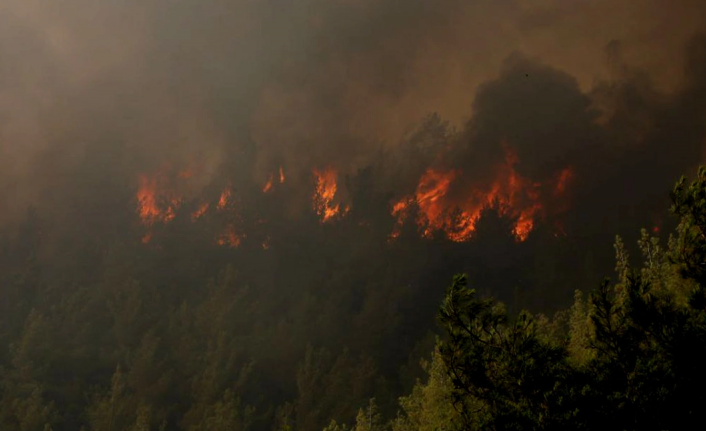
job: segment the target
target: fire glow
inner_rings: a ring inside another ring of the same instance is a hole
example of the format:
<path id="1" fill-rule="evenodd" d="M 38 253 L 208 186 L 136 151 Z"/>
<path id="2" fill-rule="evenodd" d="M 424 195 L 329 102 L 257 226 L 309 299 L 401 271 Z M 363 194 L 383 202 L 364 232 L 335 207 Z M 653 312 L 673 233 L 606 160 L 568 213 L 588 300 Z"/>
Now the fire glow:
<path id="1" fill-rule="evenodd" d="M 217 238 L 217 244 L 223 246 L 227 246 L 231 248 L 236 248 L 240 245 L 241 241 L 244 237 L 244 235 L 239 234 L 236 230 L 233 224 L 229 224 L 226 228 L 224 232 Z"/>
<path id="2" fill-rule="evenodd" d="M 316 181 L 314 194 L 312 199 L 315 212 L 320 216 L 323 222 L 330 221 L 340 213 L 340 203 L 332 204 L 337 191 L 337 173 L 334 169 L 328 168 L 323 170 L 313 170 Z"/>
<path id="3" fill-rule="evenodd" d="M 463 176 L 460 170 L 427 169 L 420 179 L 413 196 L 407 196 L 393 203 L 391 213 L 396 219 L 396 226 L 389 238 L 393 240 L 399 236 L 401 227 L 409 215 L 409 208 L 415 203 L 418 209 L 417 225 L 423 237 L 431 238 L 435 232 L 442 232 L 450 241 L 461 242 L 470 240 L 475 231 L 477 223 L 484 209 L 495 208 L 501 216 L 511 217 L 516 221 L 512 232 L 518 241 L 524 241 L 534 228 L 536 221 L 545 216 L 545 209 L 541 201 L 542 192 L 550 185 L 554 198 L 564 194 L 568 183 L 571 179 L 571 170 L 567 168 L 560 173 L 554 184 L 545 184 L 528 180 L 517 173 L 514 167 L 520 162 L 515 153 L 505 145 L 505 161 L 495 169 L 493 180 L 485 184 L 477 184 L 463 193 L 461 198 L 451 197 L 450 188 Z"/>
<path id="4" fill-rule="evenodd" d="M 264 186 L 262 190 L 263 193 L 270 193 L 273 189 L 273 188 L 275 181 L 275 174 L 271 173 L 269 176 L 267 181 Z M 283 184 L 285 180 L 285 177 L 283 168 L 280 165 L 278 173 L 279 184 Z"/>
<path id="5" fill-rule="evenodd" d="M 208 210 L 210 206 L 211 205 L 207 202 L 202 204 L 192 213 L 192 221 L 195 221 L 202 217 Z"/>
<path id="6" fill-rule="evenodd" d="M 180 199 L 173 197 L 171 198 L 158 194 L 158 179 L 145 176 L 141 176 L 137 193 L 138 211 L 143 224 L 149 226 L 153 225 L 156 222 L 166 222 L 170 221 L 175 217 L 175 213 L 178 208 L 180 203 Z"/>
<path id="7" fill-rule="evenodd" d="M 472 180 L 461 169 L 429 168 L 421 175 L 413 193 L 391 202 L 390 214 L 396 223 L 387 241 L 392 241 L 399 237 L 403 226 L 410 220 L 421 237 L 429 239 L 440 235 L 454 242 L 467 242 L 475 235 L 477 224 L 486 209 L 496 209 L 499 215 L 513 220 L 512 233 L 518 242 L 525 241 L 539 222 L 551 217 L 557 231 L 565 236 L 560 222 L 555 216 L 568 210 L 567 191 L 573 180 L 573 170 L 567 167 L 542 181 L 534 181 L 521 175 L 516 169 L 520 161 L 514 151 L 504 145 L 505 158 L 491 170 L 484 181 Z M 152 176 L 140 175 L 137 193 L 137 211 L 141 224 L 147 228 L 141 242 L 148 243 L 154 239 L 154 224 L 166 224 L 175 219 L 185 201 L 183 195 L 177 192 L 194 174 L 186 170 L 171 175 L 161 172 Z M 210 199 L 193 198 L 190 215 L 191 223 L 199 221 L 212 211 L 220 213 L 217 219 L 223 220 L 222 230 L 214 237 L 215 243 L 232 248 L 239 247 L 247 236 L 239 210 L 240 202 L 231 186 L 227 186 Z M 342 205 L 338 184 L 338 173 L 333 167 L 312 170 L 314 182 L 310 205 L 322 224 L 342 218 L 348 214 L 350 207 Z M 270 194 L 277 185 L 285 182 L 284 169 L 280 167 L 269 175 L 262 192 Z M 270 236 L 258 239 L 262 249 L 270 249 Z M 359 220 L 357 225 L 364 226 L 368 222 Z M 258 218 L 258 224 L 266 224 L 266 220 Z"/>
<path id="8" fill-rule="evenodd" d="M 264 187 L 263 188 L 263 193 L 268 193 L 272 190 L 273 182 L 273 175 L 271 174 L 268 179 Z"/>
<path id="9" fill-rule="evenodd" d="M 222 191 L 217 204 L 217 209 L 219 210 L 223 210 L 228 206 L 232 196 L 232 191 L 229 187 L 227 188 L 226 188 Z"/>
<path id="10" fill-rule="evenodd" d="M 159 173 L 152 176 L 143 175 L 139 176 L 139 185 L 136 193 L 137 203 L 137 211 L 141 224 L 149 228 L 140 241 L 144 244 L 150 243 L 154 235 L 152 228 L 157 223 L 168 224 L 175 218 L 184 198 L 176 192 L 175 185 L 167 180 L 168 176 L 164 173 Z M 223 232 L 216 239 L 217 244 L 233 248 L 238 247 L 245 236 L 237 232 L 235 227 L 232 223 L 227 225 Z M 226 187 L 221 192 L 215 206 L 218 211 L 233 210 L 233 192 L 230 187 Z M 201 202 L 190 215 L 191 221 L 195 222 L 202 218 L 211 208 L 211 202 Z M 182 171 L 175 176 L 179 179 L 186 180 L 193 176 L 187 171 Z"/>

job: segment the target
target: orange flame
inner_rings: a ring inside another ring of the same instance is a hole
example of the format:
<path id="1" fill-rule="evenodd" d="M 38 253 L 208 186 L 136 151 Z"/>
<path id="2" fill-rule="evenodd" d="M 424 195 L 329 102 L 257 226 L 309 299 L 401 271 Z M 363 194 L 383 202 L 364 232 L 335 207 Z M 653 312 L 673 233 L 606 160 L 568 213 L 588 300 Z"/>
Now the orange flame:
<path id="1" fill-rule="evenodd" d="M 449 187 L 457 174 L 454 170 L 446 173 L 428 169 L 419 182 L 416 193 L 416 201 L 419 206 L 421 212 L 426 219 L 426 227 L 423 233 L 424 237 L 430 237 L 432 229 L 441 229 L 444 224 L 445 201 L 442 199 L 447 193 Z"/>
<path id="2" fill-rule="evenodd" d="M 233 225 L 229 224 L 225 230 L 217 239 L 217 244 L 223 246 L 227 246 L 231 248 L 235 248 L 239 246 L 244 235 L 239 235 Z"/>
<path id="3" fill-rule="evenodd" d="M 141 175 L 139 179 L 139 185 L 136 195 L 138 203 L 137 212 L 143 225 L 151 229 L 140 239 L 144 244 L 149 243 L 153 238 L 152 226 L 156 223 L 168 223 L 174 219 L 182 203 L 182 197 L 178 195 L 168 186 L 173 185 L 171 181 L 178 178 L 187 179 L 191 177 L 190 170 L 174 173 L 171 178 L 162 173 L 153 176 Z M 233 247 L 239 246 L 245 235 L 238 232 L 232 223 L 226 227 L 224 232 L 215 239 L 218 244 Z M 221 193 L 215 205 L 219 211 L 233 210 L 233 190 L 227 186 Z M 203 202 L 190 214 L 192 223 L 204 216 L 211 206 L 212 202 Z"/>
<path id="4" fill-rule="evenodd" d="M 496 208 L 500 215 L 511 217 L 515 220 L 512 232 L 517 241 L 525 241 L 533 230 L 539 220 L 566 210 L 564 196 L 573 179 L 573 172 L 571 168 L 562 169 L 550 180 L 543 182 L 533 182 L 519 174 L 514 167 L 520 162 L 516 153 L 504 145 L 505 160 L 496 166 L 488 181 L 474 184 L 465 190 L 459 190 L 460 181 L 465 178 L 463 172 L 457 169 L 428 168 L 420 178 L 414 193 L 392 203 L 391 214 L 397 221 L 387 240 L 392 242 L 401 235 L 402 227 L 410 215 L 412 208 L 417 208 L 415 224 L 423 237 L 428 238 L 440 232 L 451 241 L 460 242 L 467 241 L 475 234 L 477 222 L 486 208 Z M 143 243 L 149 243 L 153 237 L 152 227 L 156 223 L 167 223 L 173 220 L 182 203 L 182 197 L 164 185 L 169 185 L 177 178 L 188 179 L 192 177 L 190 169 L 179 172 L 173 171 L 169 180 L 162 174 L 150 176 L 141 174 L 137 194 L 137 210 L 141 223 L 150 229 L 141 239 Z M 323 223 L 346 215 L 351 209 L 336 201 L 338 189 L 336 169 L 331 168 L 313 170 L 315 185 L 312 200 L 313 208 Z M 223 189 L 217 202 L 202 202 L 191 214 L 191 220 L 195 221 L 203 217 L 213 204 L 218 210 L 231 212 L 234 208 L 234 192 L 230 186 Z M 216 239 L 217 244 L 237 248 L 246 236 L 243 232 L 238 231 L 240 223 L 229 217 L 230 222 L 225 229 Z M 263 189 L 265 193 L 272 191 L 276 181 L 282 184 L 286 178 L 281 165 L 278 170 L 271 173 Z M 556 199 L 559 205 L 552 205 L 550 214 L 545 205 L 544 197 Z M 263 249 L 269 249 L 269 236 L 262 244 Z M 558 231 L 565 235 L 560 225 L 556 225 Z"/>
<path id="5" fill-rule="evenodd" d="M 218 210 L 222 210 L 226 208 L 227 207 L 232 196 L 232 190 L 229 188 L 225 188 L 220 195 L 217 207 Z"/>
<path id="6" fill-rule="evenodd" d="M 143 224 L 147 225 L 151 225 L 158 221 L 165 222 L 171 221 L 175 215 L 175 211 L 181 203 L 180 198 L 174 198 L 168 199 L 166 208 L 161 208 L 159 201 L 161 197 L 164 200 L 165 193 L 158 190 L 156 178 L 149 178 L 146 176 L 140 176 L 140 185 L 137 192 L 138 208 L 138 212 Z"/>
<path id="7" fill-rule="evenodd" d="M 573 177 L 573 171 L 569 168 L 565 168 L 560 172 L 554 192 L 555 195 L 560 195 L 566 192 L 569 183 Z"/>
<path id="8" fill-rule="evenodd" d="M 329 168 L 322 171 L 316 170 L 313 171 L 316 178 L 316 186 L 313 198 L 313 207 L 317 214 L 322 218 L 322 222 L 326 222 L 339 215 L 340 205 L 332 203 L 337 191 L 337 182 L 336 178 L 337 174 L 334 169 Z"/>
<path id="9" fill-rule="evenodd" d="M 206 202 L 207 203 L 202 203 L 191 215 L 192 222 L 193 221 L 195 221 L 202 217 L 206 212 L 209 208 L 210 204 Z"/>
<path id="10" fill-rule="evenodd" d="M 265 193 L 267 193 L 271 191 L 272 190 L 273 182 L 273 176 L 271 173 L 262 191 Z"/>
<path id="11" fill-rule="evenodd" d="M 152 227 L 156 222 L 167 223 L 174 219 L 177 210 L 181 204 L 181 198 L 174 196 L 166 190 L 162 190 L 159 186 L 159 176 L 148 177 L 142 174 L 139 178 L 139 186 L 136 195 L 138 203 L 137 210 L 141 223 L 145 226 Z M 143 244 L 149 243 L 152 237 L 152 233 L 148 232 L 142 239 Z"/>
<path id="12" fill-rule="evenodd" d="M 150 225 L 156 220 L 162 217 L 162 212 L 158 207 L 156 201 L 156 180 L 144 176 L 140 176 L 140 185 L 137 192 L 138 208 L 138 213 L 143 224 Z"/>
<path id="13" fill-rule="evenodd" d="M 403 224 L 407 217 L 409 206 L 413 201 L 412 197 L 411 198 L 403 199 L 397 202 L 392 206 L 391 215 L 397 219 L 395 225 L 391 233 L 388 238 L 388 242 L 393 241 L 399 237 L 401 233 L 401 228 Z"/>
<path id="14" fill-rule="evenodd" d="M 514 167 L 519 161 L 517 155 L 509 148 L 505 146 L 505 161 L 497 167 L 493 180 L 487 185 L 477 185 L 473 189 L 463 193 L 464 197 L 460 199 L 450 196 L 450 187 L 462 176 L 459 170 L 448 170 L 428 169 L 422 176 L 412 197 L 405 197 L 394 203 L 390 213 L 398 220 L 388 240 L 393 240 L 400 236 L 400 229 L 407 217 L 410 204 L 415 202 L 420 210 L 417 222 L 423 237 L 430 238 L 435 231 L 442 231 L 451 241 L 460 242 L 469 240 L 475 232 L 476 225 L 484 209 L 495 207 L 501 215 L 510 216 L 516 219 L 512 232 L 518 241 L 524 241 L 534 228 L 536 220 L 543 216 L 544 210 L 540 198 L 543 183 L 531 182 L 517 173 Z M 560 173 L 553 191 L 555 195 L 564 193 L 572 176 L 571 170 L 567 168 Z"/>

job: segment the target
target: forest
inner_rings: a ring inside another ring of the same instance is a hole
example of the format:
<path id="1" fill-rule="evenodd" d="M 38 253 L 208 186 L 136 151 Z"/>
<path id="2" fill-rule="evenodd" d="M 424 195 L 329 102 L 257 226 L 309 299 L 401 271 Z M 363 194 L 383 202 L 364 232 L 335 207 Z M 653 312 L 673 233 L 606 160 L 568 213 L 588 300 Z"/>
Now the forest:
<path id="1" fill-rule="evenodd" d="M 1 0 L 0 5 L 0 431 L 422 431 L 598 429 L 643 430 L 683 429 L 701 420 L 706 352 L 706 168 L 702 168 L 706 146 L 706 12 L 702 0 L 600 0 L 568 2 L 557 0 L 308 0 L 92 1 Z"/>
<path id="2" fill-rule="evenodd" d="M 442 330 L 436 336 L 423 332 L 432 316 L 377 309 L 381 307 L 410 307 L 418 300 L 419 291 L 369 292 L 355 311 L 352 302 L 362 292 L 298 292 L 301 298 L 283 297 L 269 304 L 240 282 L 238 272 L 229 264 L 200 289 L 189 289 L 177 282 L 190 273 L 207 270 L 186 262 L 168 265 L 181 271 L 150 281 L 161 288 L 151 290 L 138 261 L 160 258 L 161 247 L 152 256 L 106 255 L 96 280 L 67 294 L 44 282 L 37 254 L 42 239 L 39 216 L 31 211 L 15 244 L 5 243 L 3 288 L 2 333 L 3 340 L 1 417 L 4 429 L 32 430 L 65 429 L 118 430 L 180 429 L 191 430 L 324 429 L 328 430 L 536 429 L 592 429 L 616 426 L 620 429 L 679 429 L 699 419 L 701 373 L 706 333 L 706 297 L 703 262 L 706 257 L 706 167 L 694 183 L 679 182 L 672 194 L 672 211 L 680 222 L 665 246 L 644 230 L 638 243 L 643 263 L 634 268 L 619 237 L 615 243 L 617 282 L 605 281 L 586 298 L 578 289 L 572 306 L 548 318 L 523 311 L 510 313 L 494 299 L 477 297 L 466 275 L 455 276 L 438 311 Z M 345 348 L 337 352 L 303 342 L 314 330 L 319 340 L 345 339 Z M 415 355 L 424 357 L 420 369 L 414 366 Z M 302 358 L 296 363 L 282 361 L 282 356 Z M 387 342 L 403 351 L 382 347 Z M 291 304 L 286 313 L 280 300 Z M 406 362 L 399 370 L 388 366 Z M 340 328 L 353 324 L 349 334 Z"/>
<path id="3" fill-rule="evenodd" d="M 348 291 L 328 290 L 254 292 L 246 283 L 248 271 L 239 271 L 210 244 L 200 245 L 209 258 L 195 262 L 168 245 L 182 230 L 162 233 L 160 246 L 145 251 L 145 239 L 114 243 L 91 268 L 84 262 L 95 250 L 87 250 L 81 260 L 56 261 L 57 268 L 41 266 L 42 220 L 36 211 L 29 211 L 18 238 L 4 242 L 1 316 L 3 345 L 0 414 L 3 430 L 340 430 L 597 429 L 680 429 L 701 419 L 699 388 L 706 378 L 701 365 L 706 356 L 706 295 L 703 264 L 706 254 L 706 166 L 692 183 L 682 178 L 671 193 L 676 228 L 665 244 L 643 229 L 638 244 L 641 262 L 635 266 L 620 236 L 615 241 L 615 281 L 606 278 L 586 295 L 576 289 L 572 305 L 549 314 L 535 314 L 497 301 L 465 274 L 454 276 L 448 289 L 414 290 L 409 284 L 392 291 L 371 283 Z M 519 246 L 511 225 L 493 206 L 481 216 L 502 225 L 512 243 Z M 74 289 L 57 290 L 58 275 L 72 269 Z M 445 277 L 427 273 L 428 285 L 443 285 Z M 338 268 L 329 276 L 347 278 L 361 275 Z M 175 273 L 143 267 L 145 261 L 174 269 Z M 384 270 L 399 270 L 402 265 L 387 261 Z M 211 265 L 223 266 L 216 277 L 210 277 Z M 346 285 L 334 279 L 321 287 Z M 429 301 L 439 303 L 436 308 L 420 306 Z M 323 237 L 316 248 L 327 246 Z M 429 324 L 436 318 L 438 331 Z M 199 275 L 208 281 L 199 286 Z M 240 248 L 225 247 L 233 254 Z"/>

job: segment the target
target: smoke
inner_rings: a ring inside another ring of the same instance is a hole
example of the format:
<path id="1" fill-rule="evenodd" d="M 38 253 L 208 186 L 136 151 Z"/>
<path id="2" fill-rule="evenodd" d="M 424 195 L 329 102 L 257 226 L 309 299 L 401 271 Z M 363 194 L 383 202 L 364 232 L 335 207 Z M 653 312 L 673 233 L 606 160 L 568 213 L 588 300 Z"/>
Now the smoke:
<path id="1" fill-rule="evenodd" d="M 574 289 L 590 288 L 613 268 L 612 241 L 619 232 L 629 245 L 640 227 L 665 227 L 668 188 L 705 158 L 706 126 L 706 8 L 701 0 L 303 0 L 291 3 L 277 0 L 64 0 L 2 0 L 0 10 L 0 265 L 8 269 L 8 289 L 24 288 L 24 270 L 48 285 L 41 300 L 50 316 L 60 303 L 77 322 L 92 322 L 102 311 L 74 300 L 137 284 L 146 291 L 145 318 L 172 329 L 168 311 L 198 300 L 219 270 L 238 271 L 237 285 L 248 286 L 253 305 L 236 305 L 243 350 L 254 358 L 264 411 L 286 400 L 296 389 L 297 363 L 306 344 L 370 352 L 389 378 L 432 323 L 445 278 L 464 270 L 477 288 L 513 305 L 547 311 L 567 304 Z M 487 207 L 491 197 L 504 199 L 508 210 Z M 421 239 L 418 215 L 426 215 L 428 235 Z M 318 186 L 318 213 L 313 208 L 312 195 Z M 462 223 L 450 227 L 448 210 Z M 20 310 L 17 328 L 25 321 Z"/>
<path id="2" fill-rule="evenodd" d="M 431 154 L 405 182 L 417 181 L 421 167 L 452 156 L 476 182 L 501 155 L 500 141 L 517 149 L 522 175 L 541 180 L 565 165 L 577 165 L 583 178 L 594 178 L 609 163 L 666 173 L 643 178 L 658 189 L 678 171 L 695 164 L 694 152 L 704 144 L 700 126 L 703 60 L 699 40 L 694 38 L 688 51 L 683 48 L 706 20 L 706 13 L 698 0 L 673 2 L 585 1 L 495 1 L 309 0 L 295 3 L 211 0 L 198 2 L 132 1 L 95 3 L 85 0 L 71 0 L 60 7 L 38 0 L 3 2 L 0 18 L 0 209 L 4 222 L 22 213 L 28 204 L 55 207 L 83 189 L 83 200 L 109 200 L 104 187 L 135 187 L 137 175 L 171 166 L 198 171 L 194 194 L 225 174 L 233 181 L 262 183 L 281 165 L 301 191 L 309 184 L 311 169 L 331 166 L 347 174 L 371 163 L 385 149 L 393 152 L 409 142 L 410 133 L 432 112 L 462 132 L 438 139 L 456 148 L 447 154 Z M 643 190 L 626 170 L 608 167 L 606 178 Z M 666 158 L 655 156 L 669 139 L 681 154 Z M 612 54 L 606 62 L 606 46 L 610 44 Z M 665 170 L 656 165 L 665 161 L 671 165 Z"/>

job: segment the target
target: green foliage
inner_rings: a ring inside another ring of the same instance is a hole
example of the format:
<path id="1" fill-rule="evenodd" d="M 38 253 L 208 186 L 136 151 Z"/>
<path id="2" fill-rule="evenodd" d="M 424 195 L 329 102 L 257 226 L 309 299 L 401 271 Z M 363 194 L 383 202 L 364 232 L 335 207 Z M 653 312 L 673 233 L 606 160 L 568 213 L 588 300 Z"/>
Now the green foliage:
<path id="1" fill-rule="evenodd" d="M 388 203 L 389 197 L 373 193 L 370 169 L 351 183 L 357 203 L 352 213 L 381 218 L 389 225 L 342 250 L 340 241 L 351 239 L 325 226 L 310 247 L 299 250 L 303 232 L 282 232 L 279 258 L 255 259 L 261 248 L 225 251 L 196 242 L 185 252 L 180 236 L 164 225 L 161 244 L 150 249 L 118 237 L 105 246 L 96 238 L 81 238 L 80 253 L 68 243 L 52 244 L 59 256 L 49 265 L 43 258 L 41 222 L 32 211 L 14 247 L 3 243 L 0 252 L 0 339 L 4 345 L 0 357 L 0 429 L 12 431 L 142 431 L 146 430 L 329 431 L 450 431 L 480 429 L 677 429 L 704 421 L 706 342 L 706 170 L 702 168 L 693 184 L 681 179 L 673 192 L 674 212 L 681 222 L 666 244 L 642 231 L 634 257 L 643 258 L 639 268 L 632 268 L 628 248 L 618 236 L 615 245 L 617 278 L 587 296 L 576 290 L 572 306 L 551 318 L 513 311 L 521 304 L 544 306 L 560 296 L 553 288 L 566 270 L 557 256 L 530 256 L 508 232 L 508 220 L 485 218 L 474 246 L 490 250 L 470 254 L 473 285 L 502 297 L 516 291 L 511 314 L 497 301 L 480 298 L 464 276 L 455 277 L 438 314 L 446 334 L 423 367 L 426 379 L 397 379 L 398 367 L 429 328 L 440 292 L 429 288 L 443 270 L 424 270 L 429 256 L 444 262 L 470 244 L 450 244 L 437 238 L 430 255 L 416 236 L 417 226 L 408 220 L 392 253 L 371 263 L 370 250 L 383 244 L 377 235 L 395 224 L 388 214 L 363 205 L 372 198 Z M 528 260 L 536 268 L 530 289 L 503 264 L 515 258 Z M 431 120 L 429 132 L 416 137 L 421 153 L 434 148 L 444 127 Z M 595 264 L 589 255 L 583 273 L 590 273 Z M 512 282 L 506 288 L 490 281 L 507 279 Z M 503 247 L 491 249 L 503 233 Z M 433 334 L 423 350 L 431 350 Z M 338 261 L 331 256 L 350 253 Z M 585 284 L 567 284 L 572 290 Z M 457 260 L 442 268 L 460 265 Z"/>
<path id="2" fill-rule="evenodd" d="M 369 400 L 367 408 L 363 409 L 364 408 L 359 409 L 356 419 L 356 425 L 353 431 L 382 431 L 387 427 L 383 423 L 382 417 L 375 402 L 375 398 Z"/>
<path id="3" fill-rule="evenodd" d="M 355 418 L 357 406 L 361 405 L 376 388 L 372 379 L 375 375 L 375 368 L 370 358 L 365 356 L 355 357 L 346 350 L 335 356 L 326 349 L 314 349 L 309 347 L 297 374 L 298 394 L 296 409 L 296 424 L 298 429 L 321 429 L 330 418 L 335 418 L 341 420 L 351 420 Z"/>
<path id="4" fill-rule="evenodd" d="M 678 230 L 679 236 L 676 246 L 676 261 L 684 277 L 693 279 L 701 286 L 706 285 L 706 233 L 706 166 L 699 168 L 696 180 L 687 186 L 684 176 L 679 180 L 671 194 L 673 202 L 671 211 L 681 218 L 681 222 Z"/>
<path id="5" fill-rule="evenodd" d="M 564 348 L 547 341 L 540 335 L 534 318 L 523 311 L 515 320 L 510 320 L 502 307 L 489 299 L 481 300 L 476 298 L 475 291 L 466 287 L 466 276 L 456 276 L 448 290 L 446 298 L 440 310 L 440 319 L 448 335 L 448 340 L 441 343 L 439 349 L 454 387 L 453 393 L 463 419 L 463 428 L 470 428 L 476 425 L 484 429 L 559 429 L 572 423 L 575 414 L 570 385 L 565 383 L 573 378 L 573 372 L 567 360 L 567 353 Z M 474 410 L 468 409 L 469 400 L 477 400 L 483 406 Z"/>
<path id="6" fill-rule="evenodd" d="M 345 424 L 340 424 L 340 425 L 334 420 L 332 420 L 330 424 L 324 428 L 323 427 L 323 431 L 349 431 L 349 427 Z"/>
<path id="7" fill-rule="evenodd" d="M 87 413 L 90 431 L 107 431 L 115 429 L 124 429 L 127 425 L 127 418 L 133 417 L 134 405 L 133 399 L 126 392 L 126 384 L 125 377 L 119 364 L 112 378 L 110 389 L 104 394 L 96 394 L 92 403 L 87 409 Z"/>
<path id="8" fill-rule="evenodd" d="M 466 287 L 466 276 L 455 276 L 440 310 L 440 319 L 449 337 L 439 345 L 457 407 L 470 400 L 483 404 L 473 412 L 461 407 L 464 429 L 478 425 L 486 429 L 603 429 L 642 430 L 685 429 L 691 424 L 705 422 L 706 413 L 701 407 L 706 400 L 703 390 L 706 383 L 706 297 L 704 286 L 706 275 L 706 169 L 701 168 L 697 180 L 687 186 L 683 178 L 675 187 L 673 212 L 681 218 L 676 237 L 670 237 L 666 250 L 643 230 L 638 246 L 644 260 L 641 269 L 631 268 L 627 250 L 619 236 L 615 243 L 617 282 L 604 281 L 585 304 L 581 292 L 576 292 L 574 304 L 569 311 L 568 342 L 556 336 L 539 336 L 537 321 L 549 328 L 547 320 L 534 319 L 525 312 L 512 321 L 494 301 L 477 299 L 475 291 Z"/>
<path id="9" fill-rule="evenodd" d="M 595 352 L 590 346 L 590 340 L 592 328 L 590 325 L 589 308 L 584 300 L 584 296 L 580 291 L 576 291 L 575 296 L 574 303 L 569 311 L 569 332 L 568 351 L 570 360 L 578 366 L 586 364 L 595 357 Z"/>
<path id="10" fill-rule="evenodd" d="M 253 412 L 251 408 L 242 408 L 240 399 L 236 397 L 231 390 L 226 390 L 223 396 L 213 404 L 207 407 L 200 422 L 188 429 L 210 431 L 246 431 L 251 424 Z"/>
<path id="11" fill-rule="evenodd" d="M 439 350 L 435 349 L 432 355 L 431 362 L 422 361 L 422 365 L 429 377 L 426 382 L 417 381 L 410 395 L 400 398 L 399 403 L 402 410 L 391 424 L 392 431 L 435 431 L 440 430 L 453 431 L 462 429 L 459 413 L 454 406 L 453 391 L 453 384 L 446 372 L 445 366 Z"/>
<path id="12" fill-rule="evenodd" d="M 50 426 L 58 419 L 54 403 L 46 398 L 46 387 L 42 383 L 51 364 L 50 341 L 49 329 L 45 318 L 38 312 L 33 310 L 27 318 L 20 339 L 16 344 L 11 346 L 12 360 L 12 367 L 3 373 L 2 387 L 4 395 L 0 404 L 0 427 L 4 429 L 27 431 L 41 431 Z"/>

